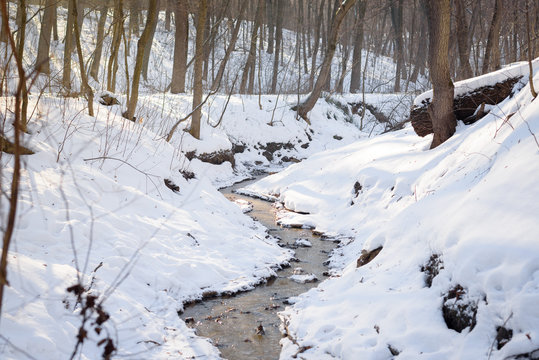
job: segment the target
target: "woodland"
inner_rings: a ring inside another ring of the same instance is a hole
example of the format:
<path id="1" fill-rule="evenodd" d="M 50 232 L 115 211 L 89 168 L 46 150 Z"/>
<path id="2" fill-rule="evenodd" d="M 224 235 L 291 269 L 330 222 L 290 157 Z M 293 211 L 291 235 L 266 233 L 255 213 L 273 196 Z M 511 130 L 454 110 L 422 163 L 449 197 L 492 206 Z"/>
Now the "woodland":
<path id="1" fill-rule="evenodd" d="M 538 246 L 539 176 L 539 0 L 13 0 L 0 0 L 0 227 L 2 238 L 0 265 L 0 359 L 186 358 L 271 359 L 539 359 L 539 250 Z M 251 310 L 242 309 L 241 298 L 271 285 L 277 290 Z M 300 253 L 320 242 L 334 245 L 313 250 L 325 255 L 316 269 L 308 266 L 318 255 Z M 208 323 L 231 335 L 234 327 L 249 329 L 230 339 L 203 329 Z M 295 292 L 277 296 L 281 279 L 303 286 Z M 198 303 L 221 313 L 185 315 Z M 261 221 L 260 205 L 270 217 L 269 224 Z M 247 318 L 259 311 L 272 317 Z"/>

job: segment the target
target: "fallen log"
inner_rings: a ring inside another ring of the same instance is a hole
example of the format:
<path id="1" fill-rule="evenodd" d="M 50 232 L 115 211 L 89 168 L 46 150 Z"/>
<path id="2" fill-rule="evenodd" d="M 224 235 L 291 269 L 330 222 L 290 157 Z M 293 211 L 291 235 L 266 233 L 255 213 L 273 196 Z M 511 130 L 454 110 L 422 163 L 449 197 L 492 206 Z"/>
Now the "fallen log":
<path id="1" fill-rule="evenodd" d="M 511 95 L 514 85 L 523 77 L 521 76 L 508 78 L 493 85 L 478 87 L 462 94 L 455 96 L 453 106 L 453 111 L 457 120 L 461 120 L 468 125 L 477 121 L 486 115 L 489 111 L 484 111 L 485 105 L 494 105 L 499 103 Z M 431 119 L 428 113 L 428 107 L 431 102 L 431 98 L 427 97 L 419 104 L 412 107 L 410 115 L 410 120 L 415 131 L 419 136 L 423 137 L 433 132 Z M 456 86 L 456 93 L 459 93 Z"/>
<path id="2" fill-rule="evenodd" d="M 15 154 L 16 149 L 15 144 L 10 141 L 1 135 L 0 136 L 0 151 L 9 154 Z M 22 155 L 31 155 L 35 152 L 21 145 L 19 147 L 19 154 Z"/>

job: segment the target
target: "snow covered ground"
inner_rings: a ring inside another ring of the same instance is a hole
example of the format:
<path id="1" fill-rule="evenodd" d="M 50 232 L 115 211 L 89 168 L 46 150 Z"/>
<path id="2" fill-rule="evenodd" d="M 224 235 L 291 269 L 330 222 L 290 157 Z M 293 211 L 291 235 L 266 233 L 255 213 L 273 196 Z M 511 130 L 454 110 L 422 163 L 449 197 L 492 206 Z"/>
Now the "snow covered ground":
<path id="1" fill-rule="evenodd" d="M 30 132 L 23 141 L 37 153 L 24 159 L 17 227 L 9 257 L 8 280 L 0 324 L 0 357 L 8 359 L 32 358 L 45 359 L 68 358 L 73 352 L 82 318 L 82 306 L 67 288 L 81 281 L 83 305 L 94 295 L 110 318 L 101 324 L 96 312 L 85 326 L 88 338 L 79 350 L 81 359 L 99 359 L 105 347 L 104 339 L 111 339 L 121 357 L 163 359 L 203 357 L 218 358 L 218 350 L 206 340 L 197 338 L 177 315 L 183 302 L 223 292 L 246 290 L 271 275 L 293 255 L 278 245 L 261 226 L 242 213 L 249 206 L 229 202 L 215 189 L 248 176 L 254 170 L 276 171 L 297 160 L 308 159 L 249 187 L 249 191 L 278 197 L 288 209 L 309 214 L 280 212 L 281 223 L 302 223 L 342 239 L 342 245 L 331 259 L 333 278 L 298 299 L 283 314 L 291 340 L 283 339 L 283 358 L 289 358 L 301 348 L 303 358 L 389 358 L 399 351 L 399 358 L 499 359 L 539 349 L 539 278 L 537 160 L 539 153 L 539 104 L 531 101 L 527 86 L 472 127 L 459 126 L 457 134 L 438 149 L 427 151 L 431 140 L 418 138 L 410 128 L 375 137 L 386 128 L 367 113 L 360 131 L 361 116 L 349 112 L 344 104 L 363 100 L 357 95 L 327 96 L 319 101 L 311 114 L 312 127 L 297 119 L 290 107 L 298 102 L 297 95 L 232 96 L 227 107 L 227 95 L 212 96 L 203 110 L 202 140 L 193 139 L 184 131 L 190 123 L 181 124 L 169 143 L 163 140 L 175 122 L 190 112 L 191 96 L 155 92 L 169 84 L 172 33 L 166 33 L 161 18 L 152 53 L 149 82 L 142 85 L 136 124 L 125 120 L 120 115 L 125 106 L 125 96 L 117 95 L 122 105 L 109 107 L 96 104 L 96 117 L 87 117 L 84 100 L 56 97 L 63 46 L 61 42 L 52 44 L 53 79 L 39 78 L 30 98 Z M 458 284 L 467 292 L 458 296 L 477 304 L 476 327 L 459 333 L 446 329 L 441 310 L 444 295 Z M 366 94 L 366 102 L 375 105 L 395 123 L 406 118 L 412 99 L 404 95 Z M 372 57 L 371 89 L 388 82 L 395 68 L 389 59 Z M 216 166 L 186 155 L 237 150 L 234 168 L 228 161 Z M 30 68 L 37 49 L 38 15 L 29 22 L 26 66 Z M 436 253 L 444 263 L 428 289 L 420 269 Z M 12 96 L 0 98 L 3 131 L 10 135 Z M 8 186 L 13 169 L 12 156 L 0 155 L 2 191 Z M 513 330 L 512 339 L 499 351 L 494 341 L 498 325 Z M 373 261 L 357 269 L 355 264 L 362 251 L 380 247 L 384 248 Z M 279 78 L 284 91 L 297 80 L 292 66 L 285 71 L 286 60 Z M 231 61 L 230 74 L 242 67 L 245 55 L 239 50 Z M 96 19 L 91 12 L 82 30 L 92 40 Z M 6 193 L 0 197 L 0 215 L 4 220 L 8 207 Z M 125 90 L 124 69 L 120 63 L 118 90 Z M 84 42 L 85 54 L 90 55 L 95 44 Z M 297 274 L 299 281 L 309 281 L 310 274 Z M 281 148 L 267 153 L 270 142 Z M 91 83 L 101 95 L 101 83 Z M 79 72 L 74 58 L 74 76 Z"/>
<path id="2" fill-rule="evenodd" d="M 523 354 L 535 359 L 539 352 L 539 224 L 537 215 L 539 211 L 539 102 L 530 96 L 530 86 L 526 85 L 512 97 L 492 109 L 490 114 L 472 126 L 459 125 L 456 134 L 440 147 L 428 151 L 432 137 L 418 138 L 411 127 L 318 154 L 249 186 L 248 192 L 276 196 L 289 211 L 281 211 L 280 220 L 283 224 L 305 224 L 321 232 L 342 238 L 342 245 L 331 257 L 334 277 L 295 299 L 294 304 L 281 313 L 289 337 L 282 340 L 283 350 L 281 358 L 328 359 L 388 359 L 396 356 L 400 359 L 514 359 Z M 449 309 L 461 306 L 476 325 L 458 332 L 447 327 L 441 306 L 445 303 Z M 371 262 L 358 268 L 358 260 L 365 252 L 384 247 Z M 430 288 L 426 283 L 426 273 L 435 275 Z M 505 333 L 509 340 L 502 348 L 499 344 Z M 534 82 L 539 84 L 539 72 L 535 72 Z"/>

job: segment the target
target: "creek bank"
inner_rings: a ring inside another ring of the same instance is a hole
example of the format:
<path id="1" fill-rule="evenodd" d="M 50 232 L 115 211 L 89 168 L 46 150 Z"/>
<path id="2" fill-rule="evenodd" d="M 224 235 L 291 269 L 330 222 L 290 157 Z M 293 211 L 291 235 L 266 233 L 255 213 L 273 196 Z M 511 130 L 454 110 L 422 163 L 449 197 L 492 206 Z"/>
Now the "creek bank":
<path id="1" fill-rule="evenodd" d="M 287 305 L 293 304 L 296 296 L 308 290 L 330 275 L 327 266 L 328 257 L 338 244 L 335 238 L 323 237 L 307 229 L 298 229 L 284 228 L 276 225 L 275 218 L 276 207 L 268 201 L 234 193 L 237 189 L 246 182 L 221 190 L 229 200 L 236 202 L 240 200 L 249 202 L 253 209 L 249 214 L 268 228 L 268 235 L 279 239 L 279 246 L 294 250 L 294 256 L 288 263 L 276 269 L 276 276 L 262 280 L 253 290 L 230 293 L 204 292 L 202 298 L 184 304 L 184 311 L 179 314 L 189 326 L 195 328 L 197 335 L 211 338 L 213 343 L 220 351 L 223 357 L 233 359 L 278 358 L 281 350 L 280 341 L 284 335 L 281 319 L 278 314 Z"/>

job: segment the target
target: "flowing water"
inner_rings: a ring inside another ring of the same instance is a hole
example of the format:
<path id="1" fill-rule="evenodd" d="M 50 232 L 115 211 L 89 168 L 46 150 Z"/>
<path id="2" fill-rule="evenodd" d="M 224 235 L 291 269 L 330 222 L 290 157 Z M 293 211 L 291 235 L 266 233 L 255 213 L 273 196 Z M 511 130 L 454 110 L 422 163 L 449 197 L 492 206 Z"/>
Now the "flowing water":
<path id="1" fill-rule="evenodd" d="M 253 209 L 249 214 L 268 228 L 271 234 L 281 239 L 280 244 L 294 249 L 296 261 L 291 262 L 291 267 L 278 271 L 277 277 L 249 291 L 230 297 L 218 297 L 187 306 L 181 317 L 189 324 L 196 328 L 197 335 L 210 338 L 219 349 L 223 357 L 230 360 L 253 359 L 278 359 L 280 352 L 279 342 L 282 337 L 279 327 L 280 321 L 277 312 L 284 310 L 289 297 L 296 296 L 315 286 L 316 282 L 299 283 L 289 278 L 295 274 L 309 275 L 313 274 L 319 281 L 324 280 L 327 269 L 324 265 L 329 253 L 335 246 L 334 242 L 325 240 L 306 229 L 281 228 L 275 224 L 275 210 L 270 202 L 251 198 L 233 193 L 234 190 L 247 184 L 247 182 L 223 189 L 222 193 L 230 200 L 243 199 L 252 203 Z M 297 239 L 304 239 L 311 243 L 312 247 L 296 246 Z"/>

